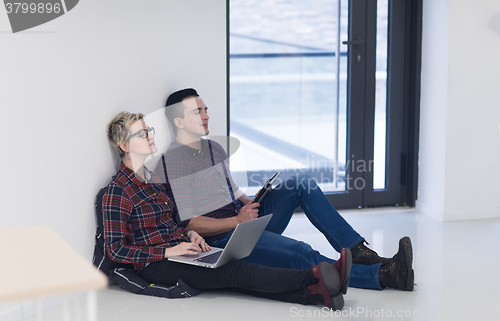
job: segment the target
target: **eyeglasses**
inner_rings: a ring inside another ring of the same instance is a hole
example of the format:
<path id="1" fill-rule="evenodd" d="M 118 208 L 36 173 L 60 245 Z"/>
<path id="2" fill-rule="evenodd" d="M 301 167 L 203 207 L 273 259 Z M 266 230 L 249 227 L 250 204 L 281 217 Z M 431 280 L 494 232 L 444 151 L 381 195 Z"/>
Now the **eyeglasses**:
<path id="1" fill-rule="evenodd" d="M 153 136 L 155 135 L 155 131 L 154 127 L 149 127 L 146 129 L 142 129 L 135 133 L 130 135 L 128 138 L 129 141 L 132 137 L 133 137 L 137 135 L 141 138 L 148 138 L 150 132 Z"/>

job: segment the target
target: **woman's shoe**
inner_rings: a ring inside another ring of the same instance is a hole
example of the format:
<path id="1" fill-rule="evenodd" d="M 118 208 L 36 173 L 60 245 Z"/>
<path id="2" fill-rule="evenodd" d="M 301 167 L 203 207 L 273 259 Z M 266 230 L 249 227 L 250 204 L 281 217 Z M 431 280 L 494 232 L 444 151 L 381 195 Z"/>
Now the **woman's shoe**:
<path id="1" fill-rule="evenodd" d="M 349 248 L 343 248 L 341 251 L 339 260 L 332 265 L 338 270 L 340 277 L 341 282 L 340 283 L 340 291 L 346 295 L 348 286 L 350 279 L 350 273 L 352 265 L 352 257 L 351 252 Z"/>
<path id="2" fill-rule="evenodd" d="M 309 286 L 308 288 L 311 295 L 314 299 L 316 303 L 324 305 L 330 309 L 335 310 L 341 310 L 344 306 L 344 300 L 343 295 L 340 289 L 342 280 L 339 273 L 338 269 L 328 262 L 322 262 L 316 266 L 312 266 L 312 270 L 314 277 L 319 280 L 317 283 Z"/>

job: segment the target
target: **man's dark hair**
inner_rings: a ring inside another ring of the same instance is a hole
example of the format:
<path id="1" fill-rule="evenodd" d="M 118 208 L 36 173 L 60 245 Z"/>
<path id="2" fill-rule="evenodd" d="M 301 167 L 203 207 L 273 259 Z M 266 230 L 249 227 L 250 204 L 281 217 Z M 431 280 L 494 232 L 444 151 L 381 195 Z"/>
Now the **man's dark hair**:
<path id="1" fill-rule="evenodd" d="M 184 107 L 180 102 L 187 98 L 193 97 L 197 97 L 199 96 L 196 90 L 192 88 L 187 88 L 185 89 L 179 90 L 169 95 L 169 96 L 166 102 L 166 108 L 165 113 L 167 118 L 170 122 L 172 126 L 175 135 L 177 135 L 177 131 L 178 129 L 174 122 L 174 118 L 184 118 Z"/>

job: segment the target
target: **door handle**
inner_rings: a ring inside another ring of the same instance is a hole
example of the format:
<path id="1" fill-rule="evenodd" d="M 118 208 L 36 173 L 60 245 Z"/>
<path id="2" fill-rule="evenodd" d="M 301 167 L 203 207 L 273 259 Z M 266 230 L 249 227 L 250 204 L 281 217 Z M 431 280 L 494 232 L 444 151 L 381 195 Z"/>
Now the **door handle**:
<path id="1" fill-rule="evenodd" d="M 365 41 L 361 39 L 356 39 L 358 40 L 344 41 L 343 40 L 342 44 L 347 45 L 353 45 L 355 46 L 360 45 L 364 45 Z"/>
<path id="2" fill-rule="evenodd" d="M 355 40 L 345 41 L 341 42 L 345 45 L 360 46 L 365 44 L 365 41 L 360 38 L 358 38 Z M 355 51 L 357 51 L 355 54 L 355 59 L 357 64 L 361 64 L 362 60 L 362 56 L 360 51 L 359 53 L 359 48 Z"/>

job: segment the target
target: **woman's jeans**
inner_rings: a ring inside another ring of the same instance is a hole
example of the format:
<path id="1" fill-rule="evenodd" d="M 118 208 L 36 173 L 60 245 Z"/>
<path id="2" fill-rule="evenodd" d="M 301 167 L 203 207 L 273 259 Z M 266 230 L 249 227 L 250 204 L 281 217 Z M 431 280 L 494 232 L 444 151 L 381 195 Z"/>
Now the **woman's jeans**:
<path id="1" fill-rule="evenodd" d="M 174 285 L 180 279 L 195 288 L 203 290 L 218 289 L 227 289 L 256 296 L 270 299 L 303 304 L 316 304 L 307 287 L 317 282 L 311 269 L 303 270 L 276 268 L 271 268 L 248 263 L 240 260 L 233 260 L 222 266 L 214 269 L 173 262 L 165 259 L 148 265 L 140 273 L 141 277 L 149 282 L 167 285 Z"/>

